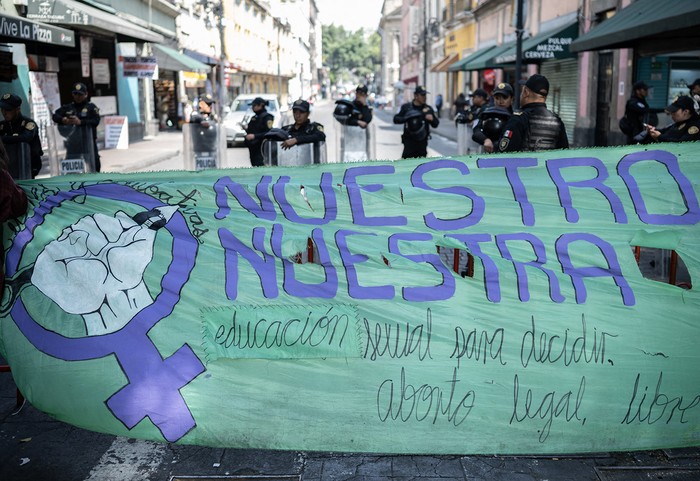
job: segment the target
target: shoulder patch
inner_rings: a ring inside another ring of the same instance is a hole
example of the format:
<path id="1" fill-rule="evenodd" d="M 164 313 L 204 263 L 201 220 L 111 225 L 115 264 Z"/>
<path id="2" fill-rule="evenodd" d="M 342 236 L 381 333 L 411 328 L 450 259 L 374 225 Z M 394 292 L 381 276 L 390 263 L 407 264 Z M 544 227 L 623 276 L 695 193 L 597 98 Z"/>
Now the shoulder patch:
<path id="1" fill-rule="evenodd" d="M 637 106 L 641 108 L 645 108 L 645 105 L 641 102 L 637 102 Z"/>
<path id="2" fill-rule="evenodd" d="M 693 135 L 697 134 L 700 130 L 697 126 L 693 126 L 689 128 L 688 131 L 689 134 Z"/>
<path id="3" fill-rule="evenodd" d="M 515 115 L 519 116 L 523 114 L 523 111 L 517 111 L 512 114 Z"/>
<path id="4" fill-rule="evenodd" d="M 504 150 L 506 149 L 509 144 L 509 138 L 505 137 L 503 137 L 500 142 L 499 145 L 499 150 L 503 151 Z"/>
<path id="5" fill-rule="evenodd" d="M 319 124 L 316 125 L 317 130 L 323 132 L 324 130 L 324 129 L 323 125 Z"/>
<path id="6" fill-rule="evenodd" d="M 26 126 L 25 126 L 27 130 L 34 130 L 36 128 L 36 124 L 33 122 L 27 122 Z"/>
<path id="7" fill-rule="evenodd" d="M 274 123 L 272 119 L 271 119 L 267 121 L 267 128 L 270 129 L 273 127 L 273 123 Z"/>

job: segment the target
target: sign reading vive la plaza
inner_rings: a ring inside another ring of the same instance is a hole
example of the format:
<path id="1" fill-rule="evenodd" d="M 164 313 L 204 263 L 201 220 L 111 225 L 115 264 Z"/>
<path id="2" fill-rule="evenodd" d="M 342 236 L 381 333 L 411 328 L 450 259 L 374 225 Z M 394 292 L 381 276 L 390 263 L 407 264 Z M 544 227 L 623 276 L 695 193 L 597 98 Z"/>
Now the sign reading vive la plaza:
<path id="1" fill-rule="evenodd" d="M 0 36 L 13 38 L 24 41 L 34 41 L 44 43 L 71 47 L 75 46 L 75 35 L 71 30 L 39 23 L 19 17 L 0 14 Z"/>

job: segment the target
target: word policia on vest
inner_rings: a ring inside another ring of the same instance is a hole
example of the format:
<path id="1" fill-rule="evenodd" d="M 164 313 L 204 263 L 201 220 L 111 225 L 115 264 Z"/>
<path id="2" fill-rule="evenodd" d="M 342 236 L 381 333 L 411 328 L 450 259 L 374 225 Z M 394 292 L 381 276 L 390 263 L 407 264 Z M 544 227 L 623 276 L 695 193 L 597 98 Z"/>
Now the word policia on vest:
<path id="1" fill-rule="evenodd" d="M 651 264 L 637 258 L 638 247 L 678 255 L 692 280 L 700 271 L 699 156 L 693 144 L 667 144 L 659 151 L 627 147 L 518 154 L 219 171 L 76 175 L 21 182 L 31 201 L 27 216 L 5 225 L 6 284 L 0 316 L 0 348 L 20 389 L 34 406 L 65 422 L 96 431 L 153 440 L 224 447 L 395 453 L 550 453 L 630 450 L 697 445 L 700 438 L 699 296 L 689 283 L 682 287 L 643 275 Z"/>

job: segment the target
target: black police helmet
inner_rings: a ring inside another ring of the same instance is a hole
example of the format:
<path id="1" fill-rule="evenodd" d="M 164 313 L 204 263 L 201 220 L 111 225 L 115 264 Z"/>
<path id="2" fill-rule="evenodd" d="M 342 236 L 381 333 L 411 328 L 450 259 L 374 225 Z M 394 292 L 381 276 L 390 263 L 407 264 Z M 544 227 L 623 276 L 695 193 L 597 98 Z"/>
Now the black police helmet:
<path id="1" fill-rule="evenodd" d="M 273 128 L 263 135 L 264 139 L 276 141 L 282 141 L 286 140 L 290 138 L 290 134 L 284 130 L 277 128 Z"/>
<path id="2" fill-rule="evenodd" d="M 485 135 L 494 142 L 499 140 L 503 129 L 508 119 L 511 115 L 508 110 L 498 107 L 491 107 L 484 111 L 481 116 L 482 129 Z"/>
<path id="3" fill-rule="evenodd" d="M 343 99 L 335 101 L 336 105 L 333 114 L 334 118 L 343 125 L 347 124 L 347 121 L 351 118 L 354 107 L 352 103 L 348 100 Z"/>
<path id="4" fill-rule="evenodd" d="M 424 140 L 428 136 L 426 121 L 421 111 L 413 110 L 407 114 L 406 119 L 406 126 L 409 133 L 413 139 L 420 141 Z"/>

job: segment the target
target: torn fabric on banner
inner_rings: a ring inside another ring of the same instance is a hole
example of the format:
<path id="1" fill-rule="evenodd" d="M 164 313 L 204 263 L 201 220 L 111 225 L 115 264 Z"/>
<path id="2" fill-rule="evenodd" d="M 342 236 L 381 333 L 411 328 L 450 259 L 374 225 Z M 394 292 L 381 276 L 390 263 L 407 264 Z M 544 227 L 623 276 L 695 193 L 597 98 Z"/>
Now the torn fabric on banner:
<path id="1" fill-rule="evenodd" d="M 35 407 L 62 421 L 91 430 L 144 439 L 222 447 L 393 453 L 500 454 L 613 451 L 692 446 L 700 444 L 699 297 L 691 282 L 700 272 L 699 156 L 696 145 L 686 142 L 648 151 L 630 147 L 323 165 L 304 167 L 68 176 L 21 182 L 31 202 L 27 217 L 5 224 L 6 286 L 0 312 L 0 348 L 21 391 Z M 641 251 L 658 256 L 644 260 Z"/>

